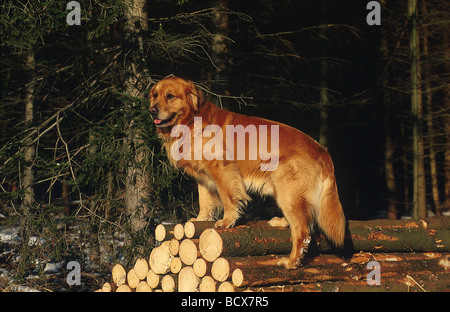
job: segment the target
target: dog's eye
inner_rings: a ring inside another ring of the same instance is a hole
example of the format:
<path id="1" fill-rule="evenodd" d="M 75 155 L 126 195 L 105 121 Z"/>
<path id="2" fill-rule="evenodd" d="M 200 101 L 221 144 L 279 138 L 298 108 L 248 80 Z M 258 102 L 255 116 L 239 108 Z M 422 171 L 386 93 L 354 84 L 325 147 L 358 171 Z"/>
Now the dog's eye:
<path id="1" fill-rule="evenodd" d="M 166 97 L 167 97 L 168 100 L 170 100 L 174 98 L 176 96 L 172 95 L 174 94 L 168 93 Z"/>
<path id="2" fill-rule="evenodd" d="M 154 100 L 155 99 L 158 97 L 158 93 L 154 93 L 153 96 Z"/>

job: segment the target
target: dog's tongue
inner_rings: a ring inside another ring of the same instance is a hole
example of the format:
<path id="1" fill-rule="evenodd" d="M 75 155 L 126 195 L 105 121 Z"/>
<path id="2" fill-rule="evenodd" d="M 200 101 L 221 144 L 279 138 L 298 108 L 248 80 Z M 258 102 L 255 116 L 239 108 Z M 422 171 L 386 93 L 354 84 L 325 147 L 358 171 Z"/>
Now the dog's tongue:
<path id="1" fill-rule="evenodd" d="M 154 123 L 156 124 L 160 124 L 161 122 L 161 120 L 159 119 L 154 119 Z"/>

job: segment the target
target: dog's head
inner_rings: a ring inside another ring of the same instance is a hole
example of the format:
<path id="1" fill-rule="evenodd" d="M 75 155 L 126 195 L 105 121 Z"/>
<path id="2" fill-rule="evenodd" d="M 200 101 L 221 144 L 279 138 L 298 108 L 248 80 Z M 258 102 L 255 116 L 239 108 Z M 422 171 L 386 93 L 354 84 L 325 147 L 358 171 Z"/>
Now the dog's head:
<path id="1" fill-rule="evenodd" d="M 203 103 L 203 98 L 202 94 L 193 83 L 177 77 L 169 77 L 158 82 L 150 91 L 150 112 L 156 126 L 159 128 L 169 127 L 175 125 L 188 123 Z"/>

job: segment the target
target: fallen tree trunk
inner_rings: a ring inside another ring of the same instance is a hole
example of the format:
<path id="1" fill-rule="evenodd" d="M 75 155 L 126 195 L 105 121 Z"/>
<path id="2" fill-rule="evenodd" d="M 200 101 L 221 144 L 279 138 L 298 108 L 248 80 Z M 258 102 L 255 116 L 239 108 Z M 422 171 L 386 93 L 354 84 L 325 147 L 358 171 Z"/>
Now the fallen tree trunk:
<path id="1" fill-rule="evenodd" d="M 333 280 L 347 281 L 352 280 L 366 280 L 367 275 L 373 270 L 372 265 L 368 268 L 366 262 L 352 262 L 348 263 L 334 263 L 323 265 L 308 265 L 295 270 L 288 270 L 279 266 L 267 266 L 245 267 L 235 269 L 232 274 L 232 281 L 235 286 L 242 287 L 263 286 L 281 284 L 291 284 L 303 282 L 314 283 Z M 380 271 L 379 273 L 381 278 L 404 275 L 407 272 L 414 272 L 415 275 L 425 275 L 433 273 L 445 273 L 449 265 L 448 255 L 444 256 L 423 260 L 380 261 Z"/>
<path id="2" fill-rule="evenodd" d="M 184 228 L 184 232 L 186 237 L 189 238 L 199 238 L 202 232 L 207 229 L 209 228 L 213 228 L 215 224 L 216 221 L 189 221 L 185 223 Z"/>
<path id="3" fill-rule="evenodd" d="M 251 226 L 245 225 L 227 229 L 207 229 L 200 235 L 199 244 L 200 253 L 206 260 L 212 262 L 220 256 L 238 257 L 245 256 L 251 256 L 286 253 L 290 252 L 291 245 L 290 238 L 290 230 L 286 228 L 282 228 L 265 226 Z"/>
<path id="4" fill-rule="evenodd" d="M 348 232 L 346 236 L 344 250 L 349 253 L 361 251 L 376 252 L 395 252 L 410 251 L 423 252 L 430 251 L 445 252 L 450 251 L 450 218 L 433 218 L 421 220 L 384 220 L 362 221 L 348 221 Z M 259 256 L 269 254 L 287 254 L 291 251 L 290 228 L 269 227 L 266 221 L 227 229 L 206 229 L 200 236 L 199 246 L 201 255 L 207 260 L 211 262 L 221 256 L 226 257 Z M 323 235 L 317 235 L 313 246 L 319 253 L 336 252 L 336 250 Z"/>
<path id="5" fill-rule="evenodd" d="M 253 292 L 440 292 L 450 290 L 450 273 L 439 273 L 441 274 L 421 275 L 410 275 L 390 277 L 386 277 L 382 279 L 380 285 L 368 285 L 366 281 L 362 280 L 356 281 L 327 281 L 319 283 L 315 283 L 288 285 L 264 286 L 247 288 Z"/>

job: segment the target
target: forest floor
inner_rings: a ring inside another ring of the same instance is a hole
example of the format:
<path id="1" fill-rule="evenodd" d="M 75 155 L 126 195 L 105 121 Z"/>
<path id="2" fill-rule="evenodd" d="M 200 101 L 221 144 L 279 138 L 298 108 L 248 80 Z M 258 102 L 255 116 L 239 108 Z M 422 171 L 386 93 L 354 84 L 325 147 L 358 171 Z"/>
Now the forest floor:
<path id="1" fill-rule="evenodd" d="M 59 255 L 60 261 L 51 260 L 55 257 L 55 251 L 50 252 L 51 244 L 41 237 L 31 236 L 29 242 L 30 250 L 33 254 L 33 261 L 27 265 L 22 278 L 18 278 L 17 272 L 21 262 L 19 225 L 6 222 L 4 216 L 0 214 L 0 292 L 89 292 L 101 288 L 104 282 L 110 280 L 113 263 L 113 255 L 117 253 L 117 248 L 123 246 L 123 235 L 115 235 L 114 239 L 107 240 L 102 239 L 101 256 L 99 256 L 98 243 L 95 249 L 85 243 L 85 238 L 81 244 L 79 238 L 79 230 L 76 225 L 69 226 L 62 239 L 65 241 L 66 246 L 76 246 L 77 253 L 66 251 Z M 68 263 L 72 261 L 78 262 L 80 269 L 80 283 L 75 283 L 70 279 L 75 269 Z M 63 218 L 60 214 L 54 218 L 55 224 L 62 223 Z M 83 235 L 89 235 L 84 232 Z"/>

